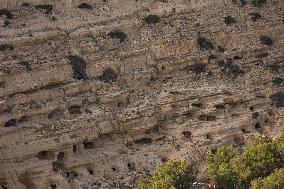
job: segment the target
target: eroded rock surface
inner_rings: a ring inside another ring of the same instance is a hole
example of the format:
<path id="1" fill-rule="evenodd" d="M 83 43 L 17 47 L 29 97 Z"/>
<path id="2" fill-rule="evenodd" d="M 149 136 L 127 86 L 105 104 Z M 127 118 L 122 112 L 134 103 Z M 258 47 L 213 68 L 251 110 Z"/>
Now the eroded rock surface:
<path id="1" fill-rule="evenodd" d="M 200 182 L 205 180 L 202 160 L 206 151 L 213 150 L 222 145 L 234 145 L 240 148 L 254 135 L 277 136 L 283 123 L 283 86 L 280 78 L 283 77 L 284 61 L 284 49 L 283 0 L 270 0 L 261 7 L 255 7 L 248 1 L 246 5 L 230 0 L 203 0 L 133 1 L 129 0 L 87 1 L 93 5 L 93 10 L 84 10 L 75 8 L 81 2 L 63 1 L 55 1 L 55 9 L 49 14 L 31 7 L 19 7 L 22 1 L 4 1 L 0 4 L 2 8 L 17 9 L 10 20 L 4 14 L 0 20 L 0 56 L 0 186 L 5 189 L 25 189 L 135 188 L 136 179 L 142 175 L 147 175 L 160 163 L 168 159 L 181 157 L 198 162 Z M 148 15 L 158 15 L 159 19 L 149 24 L 144 21 Z M 224 17 L 231 15 L 237 22 L 230 25 L 225 24 Z M 250 13 L 261 13 L 261 19 L 253 22 Z M 264 35 L 273 41 L 265 40 L 260 40 Z"/>

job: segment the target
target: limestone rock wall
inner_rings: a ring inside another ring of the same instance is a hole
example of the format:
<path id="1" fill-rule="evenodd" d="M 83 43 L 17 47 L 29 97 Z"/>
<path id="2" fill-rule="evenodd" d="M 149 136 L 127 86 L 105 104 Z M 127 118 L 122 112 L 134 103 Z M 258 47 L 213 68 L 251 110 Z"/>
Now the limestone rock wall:
<path id="1" fill-rule="evenodd" d="M 42 189 L 121 188 L 135 188 L 136 179 L 140 176 L 149 174 L 159 163 L 171 158 L 183 157 L 191 161 L 196 161 L 199 166 L 199 180 L 204 181 L 204 170 L 202 163 L 205 151 L 213 150 L 222 145 L 234 145 L 240 148 L 254 135 L 277 136 L 283 123 L 283 108 L 272 106 L 271 95 L 283 90 L 283 85 L 271 82 L 277 77 L 283 77 L 284 54 L 283 13 L 283 4 L 281 0 L 271 0 L 261 8 L 256 8 L 249 3 L 241 7 L 229 0 L 204 0 L 200 1 L 170 0 L 166 2 L 115 0 L 117 1 L 94 2 L 95 10 L 57 9 L 50 15 L 30 7 L 17 9 L 8 26 L 0 28 L 0 81 L 0 188 L 19 189 Z M 208 50 L 201 50 L 196 42 L 203 37 L 212 42 L 214 49 Z M 147 25 L 143 19 L 150 14 L 157 14 L 162 19 L 155 25 Z M 109 32 L 120 31 L 126 34 L 127 38 L 123 41 L 110 37 Z M 260 41 L 260 36 L 269 36 L 275 43 L 271 46 L 263 45 Z M 232 15 L 236 20 L 235 24 L 228 26 L 224 23 L 224 16 Z M 262 15 L 262 19 L 253 23 L 249 14 L 256 11 Z M 227 63 L 232 67 L 221 67 Z M 6 22 L 4 16 L 1 21 Z"/>

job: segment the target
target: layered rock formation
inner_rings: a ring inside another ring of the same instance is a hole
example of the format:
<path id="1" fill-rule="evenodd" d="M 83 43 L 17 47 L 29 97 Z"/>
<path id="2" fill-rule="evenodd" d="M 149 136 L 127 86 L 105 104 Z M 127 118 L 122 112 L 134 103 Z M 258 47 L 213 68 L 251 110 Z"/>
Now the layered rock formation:
<path id="1" fill-rule="evenodd" d="M 259 133 L 266 136 L 277 136 L 283 123 L 283 101 L 282 90 L 281 77 L 283 73 L 284 53 L 283 0 L 271 0 L 261 7 L 254 7 L 250 2 L 242 6 L 229 0 L 192 0 L 146 1 L 115 0 L 93 2 L 94 10 L 68 9 L 63 10 L 56 8 L 50 15 L 31 7 L 22 7 L 13 12 L 13 18 L 8 20 L 4 14 L 0 21 L 3 25 L 0 31 L 0 118 L 1 133 L 0 142 L 0 188 L 18 189 L 134 188 L 136 179 L 140 176 L 148 174 L 161 162 L 171 158 L 185 158 L 198 163 L 200 179 L 204 181 L 202 160 L 206 151 L 215 149 L 221 145 L 234 145 L 241 148 L 253 135 Z M 154 24 L 147 24 L 144 18 L 149 15 L 158 15 L 161 20 Z M 261 19 L 253 23 L 250 13 L 260 13 Z M 232 16 L 236 23 L 224 24 L 225 16 Z M 279 94 L 274 98 L 270 98 L 274 94 Z"/>

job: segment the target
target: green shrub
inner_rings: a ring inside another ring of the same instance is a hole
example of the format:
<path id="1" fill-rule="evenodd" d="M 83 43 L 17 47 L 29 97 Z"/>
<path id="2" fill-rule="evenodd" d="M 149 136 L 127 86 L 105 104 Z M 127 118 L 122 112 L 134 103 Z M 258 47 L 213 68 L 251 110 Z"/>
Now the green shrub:
<path id="1" fill-rule="evenodd" d="M 187 161 L 183 160 L 171 160 L 167 162 L 160 164 L 158 168 L 156 169 L 151 177 L 139 179 L 137 187 L 139 188 L 137 189 L 188 189 L 192 188 L 193 183 L 195 180 L 195 176 L 193 167 Z"/>
<path id="2" fill-rule="evenodd" d="M 108 36 L 112 38 L 116 38 L 120 40 L 118 41 L 122 42 L 120 43 L 124 42 L 127 37 L 127 36 L 124 32 L 118 31 L 113 31 L 109 33 L 108 32 Z"/>
<path id="3" fill-rule="evenodd" d="M 260 39 L 261 44 L 269 46 L 271 46 L 275 43 L 273 41 L 270 37 L 266 36 L 261 36 Z"/>
<path id="4" fill-rule="evenodd" d="M 214 49 L 214 45 L 208 40 L 204 37 L 199 36 L 197 40 L 197 43 L 200 49 L 203 50 L 207 50 Z"/>
<path id="5" fill-rule="evenodd" d="M 87 3 L 82 3 L 77 7 L 81 9 L 86 9 L 90 10 L 93 9 L 92 5 L 91 5 Z"/>
<path id="6" fill-rule="evenodd" d="M 155 15 L 148 15 L 148 16 L 144 18 L 144 21 L 148 24 L 155 24 L 159 23 L 161 19 L 160 18 L 159 16 Z"/>
<path id="7" fill-rule="evenodd" d="M 52 12 L 54 7 L 52 6 L 54 5 L 48 4 L 39 4 L 41 5 L 36 5 L 35 7 L 36 9 L 45 10 L 46 15 L 47 14 L 50 14 Z"/>
<path id="8" fill-rule="evenodd" d="M 0 45 L 0 51 L 4 51 L 9 50 L 11 51 L 15 49 L 14 48 L 12 45 L 7 44 L 4 44 Z"/>
<path id="9" fill-rule="evenodd" d="M 251 20 L 254 22 L 255 22 L 261 19 L 262 18 L 260 13 L 257 13 L 256 12 L 248 14 L 251 16 Z"/>
<path id="10" fill-rule="evenodd" d="M 198 75 L 206 71 L 206 64 L 202 63 L 198 63 L 191 65 L 187 67 L 187 70 L 192 71 L 197 75 Z"/>
<path id="11" fill-rule="evenodd" d="M 232 59 L 228 59 L 224 60 L 220 60 L 217 62 L 220 68 L 221 68 L 221 72 L 226 75 L 228 76 L 232 76 L 235 77 L 241 75 L 243 75 L 245 72 L 240 66 L 234 63 Z"/>
<path id="12" fill-rule="evenodd" d="M 14 14 L 10 13 L 12 12 L 6 9 L 0 9 L 0 16 L 1 18 L 4 14 L 8 19 L 12 19 L 13 15 Z"/>
<path id="13" fill-rule="evenodd" d="M 277 107 L 277 108 L 282 107 L 284 106 L 284 93 L 282 92 L 277 92 L 275 93 L 270 97 L 273 105 Z"/>
<path id="14" fill-rule="evenodd" d="M 278 85 L 282 84 L 284 80 L 282 77 L 277 77 L 275 78 L 274 78 L 272 82 L 274 83 L 272 84 Z"/>
<path id="15" fill-rule="evenodd" d="M 232 25 L 232 24 L 236 23 L 235 17 L 234 19 L 232 16 L 226 16 L 225 18 L 224 16 L 224 21 L 227 26 Z"/>
<path id="16" fill-rule="evenodd" d="M 284 168 L 280 168 L 282 169 L 276 169 L 268 176 L 263 178 L 259 178 L 252 181 L 251 184 L 251 189 L 280 189 L 284 188 Z"/>
<path id="17" fill-rule="evenodd" d="M 99 75 L 99 80 L 105 82 L 105 83 L 116 82 L 118 78 L 118 74 L 112 69 L 110 68 L 106 68 L 108 69 L 104 70 L 102 75 L 100 77 Z"/>
<path id="18" fill-rule="evenodd" d="M 260 7 L 266 3 L 268 1 L 266 0 L 252 0 L 252 4 L 255 6 Z"/>
<path id="19" fill-rule="evenodd" d="M 25 67 L 28 72 L 32 71 L 32 68 L 29 62 L 25 61 L 21 61 L 20 63 L 19 61 L 19 64 Z"/>
<path id="20" fill-rule="evenodd" d="M 73 78 L 79 80 L 85 80 L 89 77 L 87 77 L 86 68 L 86 61 L 81 57 L 77 55 L 70 55 L 66 58 L 68 58 L 70 63 L 72 67 L 73 73 Z"/>

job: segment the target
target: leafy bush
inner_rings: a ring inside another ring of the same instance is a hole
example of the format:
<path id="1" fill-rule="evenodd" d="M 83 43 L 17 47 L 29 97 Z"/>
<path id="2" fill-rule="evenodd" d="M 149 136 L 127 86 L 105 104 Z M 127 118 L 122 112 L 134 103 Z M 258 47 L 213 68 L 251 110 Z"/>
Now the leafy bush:
<path id="1" fill-rule="evenodd" d="M 257 13 L 256 12 L 248 14 L 251 16 L 251 20 L 254 22 L 255 22 L 261 19 L 262 18 L 260 13 Z"/>
<path id="2" fill-rule="evenodd" d="M 0 51 L 4 51 L 9 50 L 11 51 L 15 49 L 14 48 L 12 45 L 7 44 L 4 44 L 0 45 Z"/>
<path id="3" fill-rule="evenodd" d="M 159 23 L 161 19 L 160 18 L 159 16 L 155 15 L 148 15 L 145 19 L 144 17 L 144 21 L 148 24 L 155 24 Z"/>
<path id="4" fill-rule="evenodd" d="M 198 75 L 206 71 L 206 64 L 202 63 L 198 63 L 191 65 L 186 68 L 191 71 L 192 71 L 197 75 Z"/>
<path id="5" fill-rule="evenodd" d="M 8 19 L 12 19 L 13 15 L 14 14 L 10 13 L 12 12 L 6 9 L 0 9 L 0 16 L 1 18 L 4 14 Z"/>
<path id="6" fill-rule="evenodd" d="M 109 68 L 105 69 L 107 70 L 104 70 L 102 75 L 100 76 L 99 77 L 100 81 L 102 81 L 106 83 L 115 82 L 117 81 L 118 75 L 113 69 Z"/>
<path id="7" fill-rule="evenodd" d="M 77 55 L 70 55 L 66 58 L 68 58 L 73 70 L 73 78 L 79 80 L 86 80 L 88 78 L 86 72 L 86 61 L 81 57 Z"/>
<path id="8" fill-rule="evenodd" d="M 214 45 L 208 40 L 204 37 L 200 37 L 202 36 L 198 37 L 197 42 L 198 45 L 201 50 L 207 50 L 214 49 Z"/>
<path id="9" fill-rule="evenodd" d="M 188 189 L 192 188 L 192 185 L 195 180 L 195 176 L 193 168 L 189 163 L 184 160 L 171 160 L 167 162 L 160 164 L 151 177 L 139 179 L 138 184 L 138 189 Z"/>
<path id="10" fill-rule="evenodd" d="M 206 162 L 208 173 L 209 178 L 211 183 L 217 186 L 217 188 L 228 189 L 236 188 L 240 189 L 244 189 L 249 188 L 250 182 L 254 179 L 266 175 L 279 166 L 283 166 L 284 158 L 283 150 L 280 146 L 284 146 L 284 140 L 280 139 L 274 140 L 266 139 L 258 137 L 250 144 L 249 144 L 242 154 L 238 153 L 232 146 L 226 147 L 222 147 L 217 150 L 215 154 L 209 152 L 206 156 Z"/>
<path id="11" fill-rule="evenodd" d="M 45 10 L 46 15 L 47 14 L 50 14 L 53 10 L 54 6 L 53 8 L 53 5 L 49 4 L 42 4 L 40 5 L 36 5 L 35 7 L 36 9 Z"/>
<path id="12" fill-rule="evenodd" d="M 284 168 L 280 168 L 282 169 L 276 169 L 268 176 L 263 178 L 259 178 L 252 181 L 251 184 L 251 189 L 280 189 L 284 188 Z"/>
<path id="13" fill-rule="evenodd" d="M 29 62 L 25 61 L 21 61 L 20 63 L 19 61 L 19 64 L 25 67 L 28 72 L 32 71 L 32 68 Z"/>
<path id="14" fill-rule="evenodd" d="M 274 83 L 272 84 L 279 85 L 282 83 L 283 83 L 284 79 L 281 77 L 277 77 L 275 78 L 274 78 L 272 82 Z"/>
<path id="15" fill-rule="evenodd" d="M 235 17 L 234 19 L 232 16 L 226 16 L 225 18 L 224 16 L 224 21 L 227 26 L 232 25 L 232 24 L 236 23 Z"/>
<path id="16" fill-rule="evenodd" d="M 260 7 L 268 1 L 266 0 L 252 0 L 252 4 L 255 6 Z"/>
<path id="17" fill-rule="evenodd" d="M 232 76 L 235 77 L 241 75 L 242 75 L 246 72 L 241 68 L 240 67 L 240 66 L 236 64 L 234 64 L 232 59 L 228 59 L 224 60 L 220 60 L 217 62 L 219 66 L 220 68 L 221 66 L 221 69 L 222 73 L 228 76 Z"/>
<path id="18" fill-rule="evenodd" d="M 93 9 L 92 5 L 91 5 L 87 3 L 82 3 L 77 7 L 81 9 L 86 9 L 90 10 Z"/>
<path id="19" fill-rule="evenodd" d="M 120 43 L 124 42 L 127 37 L 127 36 L 124 32 L 118 31 L 113 31 L 109 33 L 108 32 L 108 36 L 112 38 L 116 38 L 120 40 L 118 41 L 122 42 Z"/>
<path id="20" fill-rule="evenodd" d="M 266 36 L 262 36 L 261 35 L 260 40 L 263 45 L 272 46 L 274 43 L 272 39 L 270 37 Z"/>
<path id="21" fill-rule="evenodd" d="M 270 97 L 273 105 L 277 107 L 277 108 L 282 107 L 284 106 L 284 93 L 282 92 L 277 92 L 275 93 Z"/>

